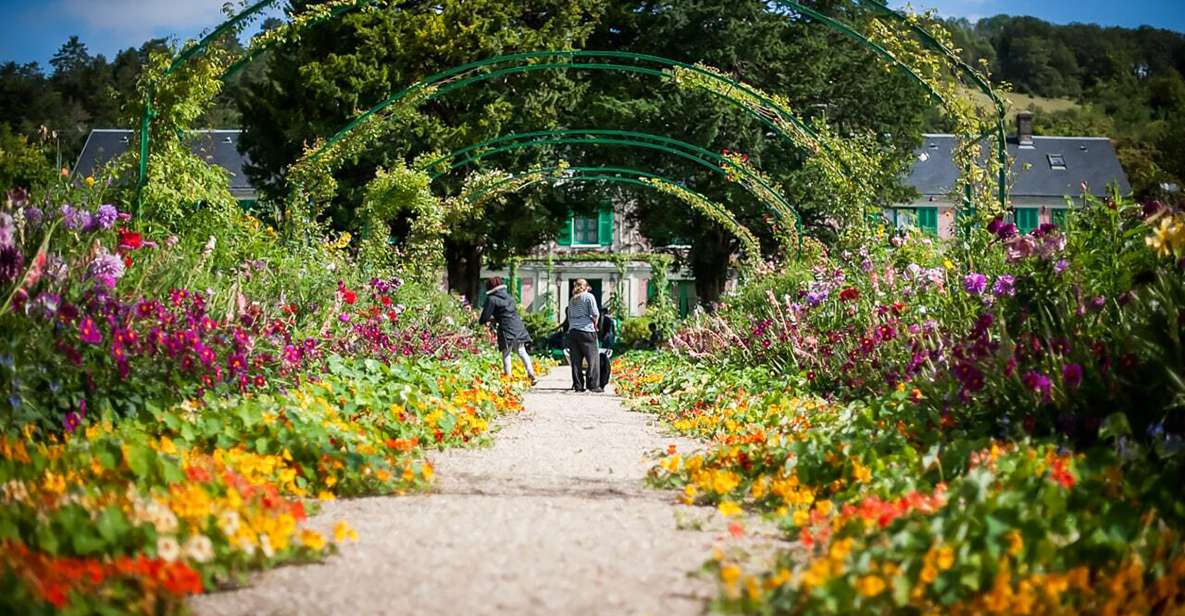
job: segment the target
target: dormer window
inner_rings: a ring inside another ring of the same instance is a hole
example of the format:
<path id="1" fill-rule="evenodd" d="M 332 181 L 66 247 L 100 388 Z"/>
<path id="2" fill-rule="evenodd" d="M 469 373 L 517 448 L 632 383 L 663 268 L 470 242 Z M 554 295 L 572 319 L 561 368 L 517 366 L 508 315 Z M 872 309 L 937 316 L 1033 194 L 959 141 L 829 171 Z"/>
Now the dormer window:
<path id="1" fill-rule="evenodd" d="M 1066 170 L 1067 166 L 1063 154 L 1048 154 L 1047 157 L 1051 170 Z"/>

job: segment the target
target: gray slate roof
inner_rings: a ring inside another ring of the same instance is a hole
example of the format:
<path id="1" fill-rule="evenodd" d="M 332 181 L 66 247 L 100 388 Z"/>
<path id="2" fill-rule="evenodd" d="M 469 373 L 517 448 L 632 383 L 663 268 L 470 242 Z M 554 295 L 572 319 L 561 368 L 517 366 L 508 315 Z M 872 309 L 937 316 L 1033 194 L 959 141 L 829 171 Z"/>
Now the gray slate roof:
<path id="1" fill-rule="evenodd" d="M 201 130 L 190 133 L 190 144 L 193 152 L 208 162 L 223 168 L 230 173 L 230 187 L 232 195 L 241 199 L 254 199 L 256 192 L 244 170 L 244 166 L 249 159 L 237 149 L 242 130 Z M 90 133 L 74 169 L 74 175 L 81 178 L 95 175 L 100 167 L 116 157 L 126 152 L 135 138 L 133 131 L 121 129 L 96 129 Z"/>
<path id="2" fill-rule="evenodd" d="M 1105 196 L 1110 185 L 1117 182 L 1123 195 L 1131 194 L 1131 186 L 1109 139 L 1096 137 L 1050 137 L 1034 136 L 1032 147 L 1020 147 L 1015 137 L 1009 137 L 1008 152 L 1011 162 L 1011 195 L 1015 198 L 1057 198 L 1081 195 L 1084 181 L 1095 196 Z M 916 158 L 907 182 L 925 196 L 949 196 L 959 174 L 951 157 L 957 140 L 953 135 L 928 134 L 923 137 L 922 146 L 915 152 Z M 1049 161 L 1049 155 L 1061 156 L 1065 163 L 1065 170 L 1053 169 Z"/>

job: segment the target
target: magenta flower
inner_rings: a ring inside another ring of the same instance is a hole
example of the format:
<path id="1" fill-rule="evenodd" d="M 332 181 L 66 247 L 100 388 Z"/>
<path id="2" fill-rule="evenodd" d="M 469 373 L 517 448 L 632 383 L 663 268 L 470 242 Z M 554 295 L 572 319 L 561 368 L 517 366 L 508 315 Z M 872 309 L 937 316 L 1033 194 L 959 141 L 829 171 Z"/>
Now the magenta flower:
<path id="1" fill-rule="evenodd" d="M 972 273 L 964 276 L 964 288 L 969 294 L 976 295 L 980 295 L 986 290 L 987 284 L 987 278 L 985 275 L 977 273 Z"/>
<path id="2" fill-rule="evenodd" d="M 1046 402 L 1050 401 L 1051 380 L 1046 376 L 1036 371 L 1028 371 L 1021 380 L 1027 388 L 1041 395 Z"/>
<path id="3" fill-rule="evenodd" d="M 97 345 L 101 343 L 103 339 L 102 335 L 94 321 L 90 316 L 84 316 L 79 325 L 79 331 L 82 342 L 88 344 Z"/>
<path id="4" fill-rule="evenodd" d="M 1015 295 L 1015 277 L 1011 275 L 1000 275 L 993 286 L 993 294 L 998 297 L 1011 297 Z"/>
<path id="5" fill-rule="evenodd" d="M 1066 388 L 1072 390 L 1076 389 L 1081 386 L 1083 381 L 1084 371 L 1083 367 L 1079 364 L 1075 363 L 1070 363 L 1063 366 L 1062 372 L 1063 382 Z"/>
<path id="6" fill-rule="evenodd" d="M 68 433 L 73 433 L 81 424 L 81 418 L 78 413 L 72 411 L 66 414 L 64 422 L 65 428 Z"/>

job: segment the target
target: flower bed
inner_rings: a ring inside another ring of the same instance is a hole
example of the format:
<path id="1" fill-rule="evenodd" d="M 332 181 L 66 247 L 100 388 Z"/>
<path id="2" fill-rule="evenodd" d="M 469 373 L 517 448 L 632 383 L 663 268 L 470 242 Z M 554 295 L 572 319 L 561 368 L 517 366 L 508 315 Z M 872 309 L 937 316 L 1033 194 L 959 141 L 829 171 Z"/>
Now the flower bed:
<path id="1" fill-rule="evenodd" d="M 1071 218 L 1070 233 L 1049 226 L 1025 236 L 997 220 L 968 255 L 917 237 L 827 260 L 756 284 L 713 316 L 690 322 L 673 341 L 680 353 L 628 359 L 618 368 L 619 388 L 638 408 L 659 414 L 678 431 L 709 441 L 703 453 L 670 452 L 651 473 L 655 483 L 681 489 L 687 501 L 716 504 L 726 516 L 746 508 L 772 515 L 795 543 L 769 571 L 748 571 L 725 556 L 711 563 L 722 580 L 721 609 L 747 613 L 850 613 L 907 611 L 925 613 L 1176 613 L 1185 608 L 1184 510 L 1180 501 L 1182 426 L 1183 327 L 1182 214 L 1112 202 Z"/>
<path id="2" fill-rule="evenodd" d="M 476 316 L 463 303 L 382 272 L 363 278 L 346 251 L 348 236 L 310 247 L 286 247 L 262 222 L 247 216 L 210 223 L 218 233 L 175 235 L 132 230 L 130 217 L 99 199 L 92 187 L 67 191 L 69 206 L 13 192 L 0 212 L 0 381 L 7 386 L 0 410 L 0 612 L 163 613 L 183 612 L 185 596 L 241 581 L 246 573 L 286 562 L 320 559 L 357 535 L 343 522 L 326 537 L 302 524 L 318 502 L 344 496 L 402 494 L 422 489 L 432 480 L 429 450 L 483 443 L 493 418 L 519 409 L 526 375 L 502 380 L 488 340 L 471 326 Z"/>

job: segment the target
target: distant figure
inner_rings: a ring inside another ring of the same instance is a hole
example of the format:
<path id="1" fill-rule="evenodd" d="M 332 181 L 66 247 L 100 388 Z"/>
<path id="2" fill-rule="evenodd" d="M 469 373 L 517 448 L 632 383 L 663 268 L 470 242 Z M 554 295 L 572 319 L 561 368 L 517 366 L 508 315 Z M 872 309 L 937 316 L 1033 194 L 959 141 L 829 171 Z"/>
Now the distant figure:
<path id="1" fill-rule="evenodd" d="M 531 340 L 529 334 L 517 312 L 516 301 L 509 294 L 500 277 L 494 277 L 487 281 L 487 300 L 480 319 L 480 324 L 497 323 L 498 346 L 502 355 L 504 372 L 508 378 L 512 373 L 512 354 L 517 353 L 524 365 L 533 386 L 538 382 L 532 363 L 524 345 Z"/>
<path id="2" fill-rule="evenodd" d="M 650 334 L 647 344 L 647 348 L 656 350 L 661 342 L 661 336 L 656 323 L 652 322 L 648 325 Z"/>
<path id="3" fill-rule="evenodd" d="M 586 280 L 580 279 L 573 284 L 573 294 L 567 309 L 567 342 L 570 355 L 574 391 L 581 392 L 588 390 L 594 393 L 600 393 L 604 390 L 600 385 L 599 354 L 597 346 L 597 326 L 600 316 L 596 300 L 589 291 L 590 287 Z M 587 370 L 581 370 L 585 361 L 588 365 Z"/>

